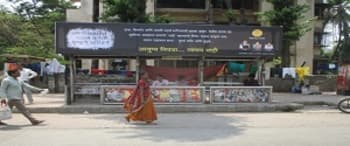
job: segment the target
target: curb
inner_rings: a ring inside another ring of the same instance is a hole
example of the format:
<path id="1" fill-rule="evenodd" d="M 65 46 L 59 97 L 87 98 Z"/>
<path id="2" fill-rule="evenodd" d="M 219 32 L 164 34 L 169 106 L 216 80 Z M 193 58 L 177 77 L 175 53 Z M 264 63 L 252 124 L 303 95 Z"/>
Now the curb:
<path id="1" fill-rule="evenodd" d="M 290 103 L 260 103 L 256 104 L 248 103 L 238 103 L 236 104 L 227 104 L 205 105 L 156 105 L 156 109 L 158 113 L 177 113 L 210 112 L 292 112 L 304 108 L 304 104 Z M 27 107 L 31 113 L 75 113 L 79 114 L 86 113 L 125 113 L 122 105 L 67 105 L 60 107 Z M 13 111 L 16 112 L 18 111 Z"/>
<path id="2" fill-rule="evenodd" d="M 298 104 L 302 104 L 306 106 L 311 105 L 324 105 L 333 106 L 337 106 L 337 104 L 336 103 L 321 101 L 303 101 L 299 102 L 292 102 Z"/>

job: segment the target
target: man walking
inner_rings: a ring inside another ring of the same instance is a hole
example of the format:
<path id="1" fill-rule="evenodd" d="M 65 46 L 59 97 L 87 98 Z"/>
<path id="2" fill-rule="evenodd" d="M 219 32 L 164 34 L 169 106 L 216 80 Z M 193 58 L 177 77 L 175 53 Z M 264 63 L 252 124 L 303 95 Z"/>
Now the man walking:
<path id="1" fill-rule="evenodd" d="M 37 73 L 32 70 L 28 68 L 25 68 L 21 65 L 19 65 L 20 74 L 19 79 L 28 84 L 29 84 L 30 80 L 38 75 Z M 44 94 L 46 94 L 48 91 L 48 89 L 43 89 L 32 86 L 32 88 L 25 88 L 25 87 L 23 88 L 24 92 L 25 93 L 29 104 L 32 104 L 33 102 L 32 91 L 36 92 L 40 92 Z"/>
<path id="2" fill-rule="evenodd" d="M 20 112 L 33 124 L 31 125 L 38 125 L 44 122 L 43 120 L 38 120 L 34 118 L 25 106 L 22 101 L 23 92 L 23 88 L 27 88 L 30 89 L 34 88 L 31 85 L 27 84 L 22 81 L 18 79 L 17 79 L 20 75 L 18 68 L 13 68 L 15 69 L 9 69 L 7 73 L 8 73 L 8 76 L 4 79 L 3 80 L 0 87 L 0 94 L 1 104 L 8 104 L 11 109 L 15 106 L 18 110 Z M 5 125 L 7 124 L 0 121 L 0 125 Z M 5 102 L 7 98 L 8 102 Z"/>

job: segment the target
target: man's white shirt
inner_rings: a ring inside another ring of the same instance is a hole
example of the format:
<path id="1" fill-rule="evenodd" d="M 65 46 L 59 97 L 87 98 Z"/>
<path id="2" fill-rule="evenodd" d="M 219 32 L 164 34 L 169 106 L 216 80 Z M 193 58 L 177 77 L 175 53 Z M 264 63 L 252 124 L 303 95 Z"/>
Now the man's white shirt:
<path id="1" fill-rule="evenodd" d="M 19 79 L 23 81 L 28 81 L 33 78 L 37 76 L 38 74 L 32 70 L 27 68 L 23 68 L 20 72 L 20 75 Z"/>

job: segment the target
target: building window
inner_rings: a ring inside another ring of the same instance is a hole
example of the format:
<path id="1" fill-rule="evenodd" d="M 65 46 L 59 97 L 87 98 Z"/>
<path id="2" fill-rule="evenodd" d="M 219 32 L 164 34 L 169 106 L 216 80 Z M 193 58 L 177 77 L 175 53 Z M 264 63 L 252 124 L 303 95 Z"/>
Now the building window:
<path id="1" fill-rule="evenodd" d="M 259 0 L 211 0 L 211 2 L 214 8 L 233 9 L 240 9 L 244 8 L 245 9 L 257 11 L 259 6 Z"/>
<path id="2" fill-rule="evenodd" d="M 316 4 L 315 7 L 314 11 L 315 9 L 314 15 L 318 17 L 318 19 L 322 19 L 325 18 L 325 12 L 327 11 L 328 7 L 328 5 L 324 4 Z"/>
<path id="3" fill-rule="evenodd" d="M 157 6 L 157 8 L 188 8 L 201 9 L 205 9 L 205 5 L 206 1 L 204 0 L 157 0 L 156 4 Z"/>
<path id="4" fill-rule="evenodd" d="M 315 32 L 314 35 L 314 45 L 320 45 L 321 43 L 322 38 L 322 34 L 320 33 Z"/>
<path id="5" fill-rule="evenodd" d="M 325 46 L 323 42 L 324 36 L 326 39 L 329 34 L 327 33 L 319 32 L 315 32 L 314 35 L 314 45 L 316 46 L 320 46 L 325 47 L 328 45 Z"/>
<path id="6" fill-rule="evenodd" d="M 99 0 L 93 0 L 93 22 L 98 22 L 99 20 Z"/>

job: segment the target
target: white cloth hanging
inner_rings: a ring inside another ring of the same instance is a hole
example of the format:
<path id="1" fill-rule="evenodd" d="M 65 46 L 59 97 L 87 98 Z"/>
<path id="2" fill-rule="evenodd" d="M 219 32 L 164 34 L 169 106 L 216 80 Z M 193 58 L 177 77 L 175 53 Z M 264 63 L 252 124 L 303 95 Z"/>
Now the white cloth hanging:
<path id="1" fill-rule="evenodd" d="M 47 72 L 48 74 L 63 73 L 65 72 L 65 66 L 60 64 L 57 60 L 57 59 L 54 58 L 49 64 L 47 67 Z"/>
<path id="2" fill-rule="evenodd" d="M 296 68 L 290 67 L 286 68 L 283 68 L 282 73 L 282 77 L 284 78 L 287 76 L 285 75 L 289 75 L 293 78 L 296 78 Z"/>

